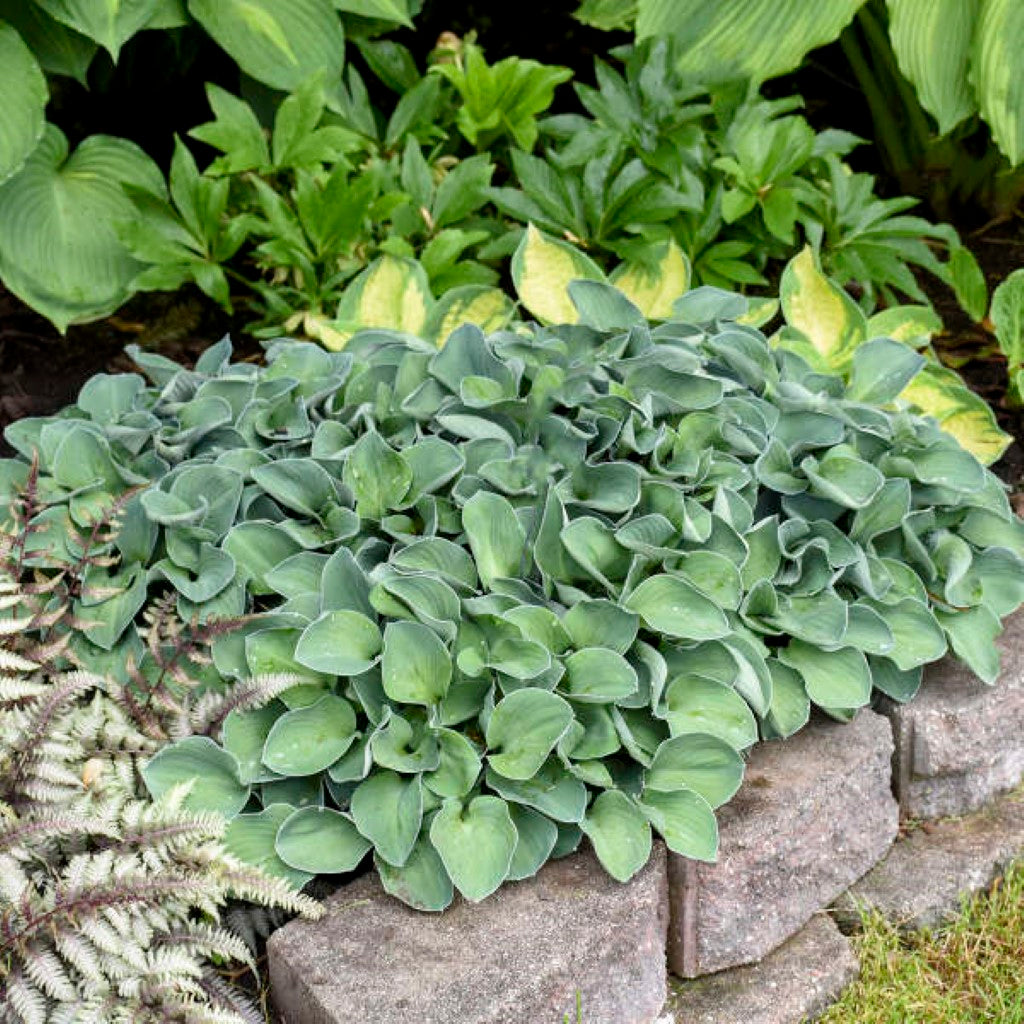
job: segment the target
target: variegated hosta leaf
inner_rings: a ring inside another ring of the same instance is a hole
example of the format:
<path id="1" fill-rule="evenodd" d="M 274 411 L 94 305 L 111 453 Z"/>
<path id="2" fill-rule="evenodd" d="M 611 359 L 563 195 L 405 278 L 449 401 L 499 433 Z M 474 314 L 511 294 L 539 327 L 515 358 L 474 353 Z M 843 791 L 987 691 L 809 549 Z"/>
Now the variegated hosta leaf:
<path id="1" fill-rule="evenodd" d="M 300 886 L 315 872 L 350 871 L 370 852 L 385 889 L 419 910 L 442 911 L 458 892 L 475 901 L 589 840 L 610 874 L 626 880 L 643 866 L 655 832 L 679 855 L 713 861 L 718 844 L 715 812 L 742 784 L 745 751 L 760 739 L 787 737 L 807 723 L 812 705 L 843 721 L 881 692 L 894 701 L 913 697 L 925 665 L 952 650 L 987 682 L 999 675 L 994 640 L 1001 619 L 1024 601 L 1024 532 L 998 479 L 909 401 L 929 406 L 943 426 L 993 444 L 991 412 L 927 355 L 933 322 L 918 309 L 889 310 L 868 324 L 805 254 L 787 271 L 783 300 L 791 323 L 774 345 L 746 322 L 747 300 L 711 287 L 686 292 L 654 327 L 642 314 L 643 287 L 623 293 L 565 246 L 530 230 L 521 248 L 520 285 L 555 316 L 569 308 L 572 324 L 522 324 L 490 334 L 464 322 L 441 345 L 419 338 L 432 303 L 418 264 L 386 256 L 353 282 L 345 299 L 351 320 L 377 325 L 354 332 L 341 353 L 294 341 L 270 344 L 265 366 L 233 362 L 227 340 L 208 349 L 190 370 L 133 349 L 145 374 L 96 377 L 61 416 L 15 422 L 5 433 L 18 458 L 0 462 L 0 489 L 10 495 L 29 478 L 34 456 L 46 505 L 36 516 L 25 563 L 36 566 L 40 547 L 62 551 L 118 495 L 136 485 L 116 547 L 123 563 L 90 570 L 73 612 L 88 624 L 74 656 L 125 683 L 145 644 L 137 618 L 150 590 L 174 593 L 181 620 L 261 612 L 215 642 L 208 682 L 268 673 L 285 678 L 265 707 L 228 714 L 219 741 L 191 736 L 162 750 L 145 769 L 154 792 L 194 779 L 193 799 L 231 817 L 227 848 Z M 993 318 L 1004 336 L 1018 327 L 1013 290 L 1000 292 Z M 544 288 L 543 266 L 565 291 Z"/>
<path id="2" fill-rule="evenodd" d="M 867 329 L 864 315 L 849 295 L 822 272 L 812 249 L 808 246 L 788 263 L 783 273 L 780 289 L 781 306 L 788 325 L 802 335 L 834 370 L 841 371 L 847 367 L 857 346 L 866 339 Z"/>
<path id="3" fill-rule="evenodd" d="M 578 313 L 568 293 L 569 282 L 580 279 L 602 281 L 605 275 L 592 260 L 575 247 L 546 235 L 531 224 L 527 229 L 512 259 L 511 272 L 518 298 L 530 313 L 543 323 L 575 323 L 578 319 Z"/>
<path id="4" fill-rule="evenodd" d="M 688 259 L 673 239 L 652 247 L 650 263 L 623 263 L 610 274 L 609 281 L 637 306 L 644 315 L 651 319 L 667 319 L 671 317 L 675 300 L 684 294 L 689 288 L 690 270 Z"/>
<path id="5" fill-rule="evenodd" d="M 797 66 L 809 51 L 835 40 L 865 0 L 837 0 L 823 5 L 809 0 L 721 0 L 711 8 L 701 0 L 640 0 L 636 29 L 638 38 L 667 35 L 677 38 L 680 49 L 679 68 L 702 81 L 721 81 L 742 77 L 761 81 L 788 72 Z"/>
<path id="6" fill-rule="evenodd" d="M 430 315 L 424 334 L 442 346 L 456 329 L 465 324 L 475 324 L 488 333 L 501 329 L 511 320 L 514 310 L 514 304 L 501 289 L 482 285 L 468 285 L 449 290 L 440 296 Z"/>

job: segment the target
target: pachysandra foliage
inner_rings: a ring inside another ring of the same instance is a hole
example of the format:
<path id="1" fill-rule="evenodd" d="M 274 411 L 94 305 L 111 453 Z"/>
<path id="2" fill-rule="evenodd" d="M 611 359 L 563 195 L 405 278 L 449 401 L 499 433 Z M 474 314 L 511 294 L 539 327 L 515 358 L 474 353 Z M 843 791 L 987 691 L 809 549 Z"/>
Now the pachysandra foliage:
<path id="1" fill-rule="evenodd" d="M 69 641 L 78 625 L 66 602 L 71 592 L 81 588 L 85 567 L 102 568 L 110 559 L 86 545 L 75 564 L 24 556 L 33 548 L 35 528 L 25 521 L 41 508 L 33 479 L 27 481 L 32 498 L 15 502 L 13 529 L 0 534 L 0 1019 L 9 1024 L 122 1024 L 175 1020 L 185 1024 L 249 1024 L 259 1018 L 247 997 L 218 975 L 213 963 L 241 962 L 255 968 L 247 944 L 219 924 L 220 912 L 230 895 L 293 911 L 314 912 L 311 901 L 227 854 L 222 844 L 226 824 L 217 814 L 185 808 L 191 787 L 186 782 L 152 801 L 142 782 L 141 769 L 161 743 L 150 728 L 155 722 L 180 720 L 186 691 L 155 675 L 128 693 L 87 672 L 75 670 Z M 180 644 L 166 652 L 176 663 L 167 669 L 181 674 L 194 651 Z M 149 632 L 154 659 L 169 637 L 167 628 Z M 192 711 L 227 712 L 213 693 Z M 92 537 L 110 541 L 109 521 L 101 516 Z M 186 728 L 197 728 L 199 718 L 186 716 Z M 159 704 L 146 708 L 146 696 L 159 696 Z"/>
<path id="2" fill-rule="evenodd" d="M 585 833 L 614 877 L 628 879 L 646 859 L 653 829 L 680 855 L 712 860 L 718 846 L 714 813 L 741 785 L 745 750 L 760 738 L 787 736 L 805 725 L 812 705 L 845 720 L 880 692 L 901 701 L 915 694 L 923 666 L 951 649 L 988 682 L 996 679 L 999 621 L 1024 599 L 1024 533 L 998 480 L 933 421 L 911 412 L 899 398 L 925 360 L 902 343 L 879 337 L 853 349 L 841 375 L 823 372 L 736 319 L 749 313 L 744 298 L 704 287 L 682 297 L 671 320 L 653 327 L 625 295 L 599 279 L 569 284 L 578 323 L 484 333 L 468 324 L 442 346 L 385 330 L 358 333 L 341 353 L 283 340 L 269 345 L 266 368 L 233 362 L 226 340 L 207 351 L 193 370 L 135 351 L 146 375 L 97 376 L 60 417 L 21 421 L 6 432 L 21 458 L 0 464 L 0 481 L 18 487 L 37 451 L 47 509 L 38 517 L 48 543 L 130 486 L 116 564 L 103 574 L 109 596 L 79 610 L 92 624 L 75 650 L 83 663 L 115 672 L 139 648 L 135 612 L 151 590 L 174 593 L 182 618 L 260 613 L 242 629 L 213 643 L 214 668 L 223 680 L 270 672 L 294 674 L 297 684 L 260 709 L 229 713 L 217 740 L 194 736 L 165 747 L 144 770 L 156 796 L 196 779 L 185 806 L 231 816 L 226 843 L 236 855 L 300 886 L 315 874 L 353 871 L 371 851 L 385 889 L 418 909 L 442 910 L 457 891 L 475 901 L 576 847 Z"/>

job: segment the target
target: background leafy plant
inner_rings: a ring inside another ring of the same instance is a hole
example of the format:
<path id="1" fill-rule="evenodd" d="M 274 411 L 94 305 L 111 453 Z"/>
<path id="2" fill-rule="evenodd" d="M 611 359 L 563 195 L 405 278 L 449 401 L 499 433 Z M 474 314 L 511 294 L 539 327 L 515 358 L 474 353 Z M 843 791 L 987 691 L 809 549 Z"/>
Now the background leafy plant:
<path id="1" fill-rule="evenodd" d="M 32 521 L 47 542 L 135 482 L 145 488 L 128 496 L 100 594 L 75 612 L 91 621 L 74 648 L 84 665 L 113 671 L 139 657 L 138 610 L 151 590 L 168 594 L 183 621 L 258 611 L 256 619 L 212 645 L 213 667 L 224 680 L 287 672 L 299 681 L 261 709 L 228 713 L 217 743 L 197 735 L 166 746 L 144 769 L 154 796 L 199 776 L 185 805 L 228 815 L 227 848 L 300 887 L 315 874 L 354 870 L 371 850 L 385 889 L 420 909 L 441 910 L 457 890 L 476 901 L 588 838 L 613 876 L 628 879 L 646 860 L 653 828 L 681 855 L 708 860 L 717 848 L 714 811 L 741 783 L 744 750 L 762 737 L 787 735 L 804 725 L 812 704 L 845 719 L 878 690 L 899 701 L 914 695 L 923 665 L 952 649 L 986 680 L 995 679 L 998 621 L 1021 602 L 1023 538 L 1000 483 L 933 422 L 909 413 L 897 399 L 926 362 L 908 346 L 884 337 L 849 345 L 841 376 L 823 372 L 734 318 L 748 313 L 746 300 L 705 286 L 683 297 L 669 322 L 650 328 L 637 306 L 595 274 L 569 284 L 573 322 L 492 334 L 465 325 L 441 348 L 400 332 L 366 331 L 337 354 L 299 342 L 272 344 L 266 368 L 231 361 L 227 342 L 210 348 L 193 371 L 136 351 L 151 384 L 132 374 L 94 379 L 61 418 L 20 422 L 6 432 L 21 458 L 0 464 L 5 487 L 21 486 L 37 451 L 47 506 Z M 525 294 L 541 299 L 553 270 L 586 258 L 533 230 L 513 263 Z"/>

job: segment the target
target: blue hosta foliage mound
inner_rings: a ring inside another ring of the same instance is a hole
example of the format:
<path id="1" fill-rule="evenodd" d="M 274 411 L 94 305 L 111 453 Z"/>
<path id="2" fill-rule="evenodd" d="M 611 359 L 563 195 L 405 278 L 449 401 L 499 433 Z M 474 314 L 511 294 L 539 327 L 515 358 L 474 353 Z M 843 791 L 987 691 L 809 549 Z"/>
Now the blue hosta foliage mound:
<path id="1" fill-rule="evenodd" d="M 234 816 L 228 835 L 233 851 L 301 884 L 315 874 L 352 871 L 370 851 L 386 889 L 417 908 L 443 909 L 457 890 L 474 901 L 575 847 L 585 833 L 610 873 L 626 880 L 646 861 L 654 830 L 682 855 L 711 860 L 717 845 L 714 809 L 732 797 L 743 778 L 743 752 L 760 738 L 790 735 L 807 721 L 811 704 L 846 719 L 879 691 L 899 701 L 915 694 L 923 666 L 951 648 L 987 681 L 996 678 L 999 621 L 1024 599 L 1024 531 L 997 480 L 932 422 L 890 405 L 919 367 L 917 354 L 885 339 L 860 346 L 847 385 L 770 346 L 758 331 L 733 321 L 743 302 L 701 289 L 677 304 L 677 321 L 652 328 L 607 285 L 587 281 L 571 287 L 584 324 L 493 334 L 461 327 L 441 349 L 399 333 L 363 332 L 340 354 L 286 341 L 270 346 L 266 367 L 230 362 L 230 345 L 214 345 L 191 372 L 155 355 L 135 354 L 146 375 L 97 376 L 60 417 L 17 422 L 6 434 L 21 458 L 0 464 L 0 492 L 23 483 L 35 451 L 49 507 L 38 518 L 35 546 L 72 546 L 100 509 L 131 487 L 113 568 L 98 571 L 80 598 L 77 655 L 92 668 L 122 673 L 141 647 L 135 619 L 148 595 L 173 588 L 183 617 L 260 612 L 245 628 L 217 642 L 210 678 L 288 671 L 297 683 L 272 705 L 228 717 L 220 743 L 193 736 L 161 751 L 146 770 L 154 794 L 194 777 L 193 802 Z"/>

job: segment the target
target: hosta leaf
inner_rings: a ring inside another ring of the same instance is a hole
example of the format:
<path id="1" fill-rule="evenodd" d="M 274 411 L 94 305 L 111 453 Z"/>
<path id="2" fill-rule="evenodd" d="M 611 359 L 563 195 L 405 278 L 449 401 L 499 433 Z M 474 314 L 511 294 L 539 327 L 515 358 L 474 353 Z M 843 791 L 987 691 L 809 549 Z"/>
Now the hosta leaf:
<path id="1" fill-rule="evenodd" d="M 373 621 L 358 612 L 342 610 L 326 612 L 304 630 L 295 649 L 295 661 L 308 668 L 333 675 L 349 676 L 364 672 L 375 663 L 383 645 L 383 639 L 379 629 Z"/>
<path id="2" fill-rule="evenodd" d="M 510 693 L 496 704 L 487 724 L 486 737 L 489 750 L 488 761 L 506 779 L 527 780 L 533 777 L 572 724 L 573 712 L 569 704 L 556 694 L 544 690 L 528 687 Z"/>
<path id="3" fill-rule="evenodd" d="M 968 665 L 977 676 L 987 683 L 994 684 L 998 680 L 1000 668 L 1000 653 L 995 641 L 1003 629 L 999 619 L 984 606 L 953 612 L 946 612 L 936 609 L 935 616 L 948 636 L 953 652 Z"/>
<path id="4" fill-rule="evenodd" d="M 888 0 L 890 40 L 901 72 L 916 88 L 921 105 L 937 120 L 939 135 L 945 135 L 978 108 L 968 77 L 973 38 L 980 5 L 978 0 Z M 937 52 L 943 53 L 943 60 L 934 59 Z"/>
<path id="5" fill-rule="evenodd" d="M 48 91 L 45 78 L 34 55 L 14 26 L 0 21 L 0 92 L 5 97 L 0 113 L 0 185 L 21 168 L 43 135 L 44 127 L 44 113 L 48 98 Z"/>
<path id="6" fill-rule="evenodd" d="M 360 833 L 372 842 L 378 856 L 395 867 L 402 867 L 408 860 L 420 831 L 423 809 L 423 796 L 421 780 L 417 775 L 406 779 L 392 771 L 381 771 L 373 774 L 356 788 L 351 797 L 351 815 Z"/>
<path id="7" fill-rule="evenodd" d="M 238 761 L 240 779 L 244 784 L 267 781 L 274 777 L 274 773 L 268 770 L 262 763 L 262 755 L 267 736 L 275 723 L 286 711 L 285 705 L 276 700 L 263 707 L 249 711 L 232 710 L 224 721 L 221 738 L 224 749 L 233 755 Z"/>
<path id="8" fill-rule="evenodd" d="M 633 303 L 649 319 L 671 319 L 673 312 L 673 303 L 688 290 L 690 276 L 690 268 L 687 258 L 675 241 L 671 239 L 651 246 L 650 263 L 623 263 L 610 274 L 609 281 Z"/>
<path id="9" fill-rule="evenodd" d="M 517 833 L 505 802 L 493 796 L 478 796 L 465 805 L 457 800 L 448 800 L 434 818 L 430 828 L 430 841 L 439 854 L 454 885 L 469 902 L 478 902 L 496 890 L 508 875 L 517 842 Z"/>
<path id="10" fill-rule="evenodd" d="M 385 692 L 393 701 L 430 706 L 439 703 L 446 694 L 452 675 L 452 665 L 449 652 L 433 630 L 419 622 L 391 622 L 386 627 L 383 640 L 382 677 Z"/>
<path id="11" fill-rule="evenodd" d="M 323 771 L 340 758 L 355 740 L 356 718 L 351 705 L 342 698 L 328 693 L 314 704 L 289 711 L 277 719 L 267 736 L 262 755 L 263 763 L 273 771 L 286 776 L 309 776 Z"/>
<path id="12" fill-rule="evenodd" d="M 981 115 L 991 128 L 993 139 L 1012 165 L 1024 163 L 1024 83 L 1017 71 L 1017 57 L 1024 42 L 1024 8 L 1013 0 L 985 0 L 981 3 L 973 44 L 971 80 L 976 92 Z"/>
<path id="13" fill-rule="evenodd" d="M 876 404 L 883 404 L 896 398 L 925 364 L 925 359 L 906 345 L 886 338 L 875 338 L 858 347 L 854 355 L 848 395 L 855 400 Z"/>
<path id="14" fill-rule="evenodd" d="M 531 780 L 518 781 L 506 779 L 488 767 L 486 778 L 488 786 L 507 800 L 528 806 L 559 822 L 576 823 L 582 821 L 587 801 L 587 788 L 553 760 L 549 760 Z"/>
<path id="15" fill-rule="evenodd" d="M 511 272 L 517 295 L 528 311 L 539 320 L 546 323 L 575 323 L 579 315 L 567 291 L 571 281 L 582 279 L 600 281 L 604 279 L 603 272 L 591 259 L 567 243 L 549 237 L 531 224 L 527 228 L 512 260 Z"/>
<path id="16" fill-rule="evenodd" d="M 709 10 L 701 0 L 641 0 L 636 28 L 638 38 L 669 35 L 677 39 L 680 70 L 704 82 L 750 77 L 759 82 L 794 69 L 809 51 L 836 39 L 853 17 L 864 0 L 836 0 L 830 4 L 815 6 L 803 0 L 722 0 Z"/>
<path id="17" fill-rule="evenodd" d="M 781 661 L 801 674 L 809 698 L 820 706 L 828 708 L 856 708 L 866 705 L 870 699 L 872 686 L 871 673 L 863 653 L 850 647 L 832 651 L 821 650 L 800 640 L 794 640 L 778 653 Z"/>
<path id="18" fill-rule="evenodd" d="M 781 303 L 787 323 L 805 337 L 830 366 L 838 370 L 844 369 L 849 363 L 857 346 L 865 340 L 867 328 L 863 313 L 847 293 L 822 273 L 813 250 L 808 245 L 788 263 L 783 273 L 780 288 Z"/>
<path id="19" fill-rule="evenodd" d="M 454 894 L 454 889 L 443 862 L 425 834 L 418 838 L 404 865 L 398 868 L 376 855 L 375 864 L 385 891 L 417 910 L 431 912 L 441 912 L 451 904 Z"/>
<path id="20" fill-rule="evenodd" d="M 737 750 L 742 750 L 756 742 L 758 735 L 756 721 L 747 703 L 731 687 L 712 679 L 694 675 L 676 677 L 665 690 L 665 708 L 664 715 L 673 736 L 691 733 L 706 733 L 724 740 Z"/>
<path id="21" fill-rule="evenodd" d="M 361 835 L 348 817 L 334 810 L 322 807 L 307 807 L 297 810 L 281 824 L 275 839 L 275 848 L 280 859 L 294 869 L 312 874 L 338 874 L 353 871 L 371 848 L 371 843 Z"/>
<path id="22" fill-rule="evenodd" d="M 436 770 L 423 774 L 424 785 L 433 793 L 444 798 L 463 798 L 476 784 L 481 768 L 480 757 L 472 743 L 461 733 L 451 729 L 437 729 L 435 734 L 439 749 L 440 763 Z"/>
<path id="23" fill-rule="evenodd" d="M 712 807 L 717 807 L 731 799 L 741 784 L 744 768 L 743 758 L 728 743 L 714 736 L 694 733 L 665 740 L 658 746 L 649 769 L 645 773 L 645 789 L 660 792 L 673 792 L 679 789 L 689 789 L 703 797 Z"/>
<path id="24" fill-rule="evenodd" d="M 536 811 L 522 805 L 513 803 L 507 806 L 517 833 L 517 843 L 507 878 L 508 881 L 516 881 L 532 877 L 551 856 L 557 842 L 559 833 L 558 826 L 550 819 Z"/>
<path id="25" fill-rule="evenodd" d="M 601 281 L 583 279 L 570 281 L 568 287 L 569 296 L 578 313 L 578 321 L 587 326 L 603 331 L 627 330 L 643 320 L 643 314 L 626 296 L 611 285 Z"/>
<path id="26" fill-rule="evenodd" d="M 0 21 L 7 23 L 17 31 L 32 53 L 42 70 L 53 75 L 62 75 L 74 78 L 84 86 L 87 84 L 86 73 L 98 49 L 97 44 L 50 17 L 41 7 L 34 3 L 24 3 L 20 0 L 0 0 Z M 0 181 L 5 177 L 0 172 Z M 42 120 L 40 116 L 40 131 L 42 127 Z"/>
<path id="27" fill-rule="evenodd" d="M 505 498 L 488 491 L 478 491 L 463 507 L 461 519 L 484 587 L 491 588 L 496 579 L 517 576 L 525 547 L 525 534 L 512 506 Z"/>
<path id="28" fill-rule="evenodd" d="M 285 5 L 269 0 L 188 0 L 188 11 L 210 35 L 239 65 L 245 73 L 274 89 L 289 91 L 296 89 L 316 72 L 323 72 L 325 82 L 335 82 L 341 75 L 344 57 L 344 35 L 340 19 L 329 0 L 291 0 Z"/>
<path id="29" fill-rule="evenodd" d="M 338 10 L 368 18 L 373 18 L 393 22 L 412 28 L 413 25 L 408 7 L 408 0 L 331 0 L 334 7 Z"/>
<path id="30" fill-rule="evenodd" d="M 581 825 L 584 834 L 589 838 L 602 865 L 617 881 L 626 882 L 642 868 L 649 858 L 652 844 L 650 824 L 636 804 L 621 791 L 609 790 L 598 795 L 589 809 Z"/>
<path id="31" fill-rule="evenodd" d="M 696 860 L 710 862 L 716 860 L 718 849 L 718 826 L 713 810 L 705 799 L 692 790 L 681 788 L 677 790 L 667 792 L 648 790 L 642 795 L 639 802 L 640 809 L 665 841 L 668 848 L 681 856 Z"/>
<path id="32" fill-rule="evenodd" d="M 810 703 L 801 676 L 793 669 L 773 658 L 767 661 L 772 680 L 772 700 L 767 716 L 767 723 L 772 733 L 782 738 L 788 737 L 808 723 L 810 712 Z"/>
<path id="33" fill-rule="evenodd" d="M 100 135 L 90 136 L 70 156 L 66 138 L 57 128 L 50 126 L 21 169 L 0 187 L 0 274 L 9 290 L 51 320 L 62 332 L 71 324 L 100 318 L 116 310 L 131 294 L 130 284 L 142 266 L 131 258 L 117 237 L 115 225 L 137 215 L 122 186 L 130 185 L 159 196 L 164 189 L 161 171 L 141 149 L 128 141 Z"/>
<path id="34" fill-rule="evenodd" d="M 266 807 L 262 812 L 238 815 L 229 824 L 225 832 L 224 844 L 227 851 L 244 862 L 260 868 L 271 875 L 285 879 L 296 889 L 300 889 L 312 877 L 310 873 L 298 870 L 285 863 L 276 852 L 276 840 L 280 827 L 294 814 L 294 808 L 286 804 L 277 803 Z"/>
<path id="35" fill-rule="evenodd" d="M 338 306 L 337 320 L 341 329 L 348 332 L 369 328 L 393 329 L 413 334 L 424 333 L 433 306 L 433 302 L 426 274 L 421 266 L 413 260 L 385 254 L 374 261 L 347 286 Z"/>
<path id="36" fill-rule="evenodd" d="M 910 599 L 906 599 L 889 605 L 874 601 L 871 606 L 890 628 L 894 640 L 891 651 L 884 652 L 901 670 L 906 671 L 938 659 L 946 652 L 946 640 L 934 615 L 924 603 Z"/>
<path id="37" fill-rule="evenodd" d="M 159 0 L 35 0 L 51 17 L 104 47 L 115 62 L 124 43 L 136 33 L 148 25 L 159 5 Z"/>
<path id="38" fill-rule="evenodd" d="M 578 650 L 565 659 L 566 676 L 563 684 L 566 695 L 578 702 L 611 703 L 625 699 L 637 691 L 638 677 L 635 670 L 623 656 L 610 649 L 595 647 Z"/>
<path id="39" fill-rule="evenodd" d="M 424 333 L 442 347 L 453 332 L 464 324 L 475 324 L 488 333 L 502 329 L 510 320 L 514 311 L 514 305 L 501 289 L 483 285 L 467 285 L 447 290 L 438 300 L 432 311 Z"/>
<path id="40" fill-rule="evenodd" d="M 362 518 L 380 519 L 390 510 L 399 506 L 412 484 L 412 472 L 401 456 L 374 431 L 370 431 L 361 437 L 351 449 L 344 466 L 343 480 L 356 496 L 356 510 Z"/>
<path id="41" fill-rule="evenodd" d="M 1024 269 L 1018 269 L 1011 274 L 994 290 L 990 315 L 1000 347 L 1007 358 L 1011 371 L 1024 364 Z M 1016 398 L 1024 399 L 1019 392 Z"/>
<path id="42" fill-rule="evenodd" d="M 150 794 L 156 799 L 182 783 L 191 783 L 191 789 L 185 801 L 185 806 L 195 811 L 214 811 L 230 819 L 244 807 L 249 798 L 249 786 L 241 782 L 238 762 L 233 755 L 217 745 L 213 740 L 202 736 L 191 736 L 163 748 L 146 763 L 142 775 Z"/>
<path id="43" fill-rule="evenodd" d="M 680 639 L 701 640 L 714 639 L 728 635 L 729 627 L 725 615 L 719 607 L 691 584 L 679 576 L 662 574 L 649 577 L 638 586 L 624 602 L 625 607 L 638 613 L 649 629 Z"/>

